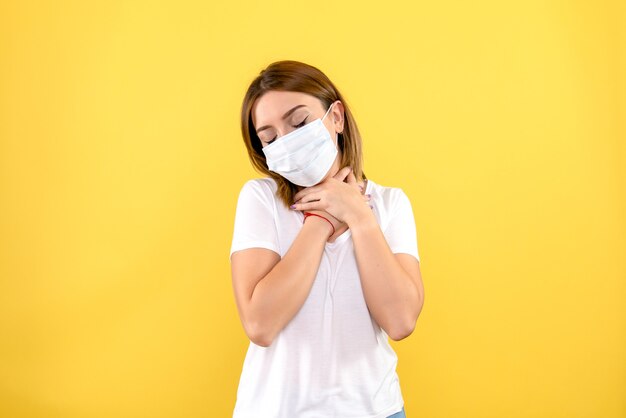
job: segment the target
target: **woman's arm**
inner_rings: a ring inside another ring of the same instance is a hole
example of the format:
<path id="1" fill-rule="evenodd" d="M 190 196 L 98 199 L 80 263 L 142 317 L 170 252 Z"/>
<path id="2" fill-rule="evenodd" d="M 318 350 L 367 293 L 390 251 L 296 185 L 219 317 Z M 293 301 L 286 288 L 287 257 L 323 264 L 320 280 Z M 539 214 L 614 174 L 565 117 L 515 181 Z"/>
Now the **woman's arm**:
<path id="1" fill-rule="evenodd" d="M 363 291 L 367 306 L 375 320 L 393 340 L 400 340 L 410 335 L 413 331 L 424 302 L 424 291 L 419 266 L 419 262 L 414 256 L 402 253 L 393 254 L 380 228 L 372 211 L 368 208 L 353 214 L 347 221 L 350 228 Z"/>
<path id="2" fill-rule="evenodd" d="M 263 248 L 251 248 L 234 252 L 231 258 L 231 269 L 236 303 L 243 326 L 250 340 L 258 345 L 266 347 L 272 344 L 275 337 L 297 313 L 307 298 L 317 273 L 325 245 L 330 232 L 328 223 L 323 219 L 313 216 L 308 218 L 282 260 L 276 252 Z"/>
<path id="3" fill-rule="evenodd" d="M 374 214 L 367 205 L 363 205 L 362 196 L 359 191 L 355 176 L 350 167 L 343 167 L 334 177 L 320 184 L 300 190 L 295 196 L 296 203 L 292 208 L 296 210 L 324 210 L 347 224 L 351 231 L 355 254 L 365 300 L 371 314 L 378 323 L 393 340 L 400 340 L 411 334 L 423 305 L 424 295 L 418 260 L 413 255 L 401 253 L 394 254 L 378 224 Z M 410 208 L 410 202 L 406 199 L 404 210 Z M 404 224 L 396 224 L 395 229 L 402 228 Z M 399 218 L 398 222 L 406 222 L 406 219 Z M 408 215 L 405 211 L 404 218 Z"/>

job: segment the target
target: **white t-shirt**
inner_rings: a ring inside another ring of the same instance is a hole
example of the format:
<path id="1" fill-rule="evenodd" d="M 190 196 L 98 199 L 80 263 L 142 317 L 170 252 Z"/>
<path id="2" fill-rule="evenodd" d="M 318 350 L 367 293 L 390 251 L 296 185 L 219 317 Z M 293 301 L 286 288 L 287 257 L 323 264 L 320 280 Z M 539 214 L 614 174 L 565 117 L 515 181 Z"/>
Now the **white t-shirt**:
<path id="1" fill-rule="evenodd" d="M 387 334 L 370 315 L 363 295 L 350 228 L 330 243 L 326 242 L 320 265 L 309 295 L 298 312 L 267 348 L 250 342 L 244 362 L 238 388 L 233 418 L 385 418 L 401 410 L 404 404 L 396 370 L 397 356 L 389 343 Z M 277 184 L 271 177 L 248 180 L 242 187 L 238 199 L 230 254 L 238 250 L 254 247 L 268 248 L 283 257 L 303 226 L 303 212 L 285 207 L 276 194 Z M 403 189 L 381 186 L 368 179 L 365 193 L 370 193 L 374 213 L 392 253 L 409 253 L 419 260 L 415 222 L 411 204 Z"/>

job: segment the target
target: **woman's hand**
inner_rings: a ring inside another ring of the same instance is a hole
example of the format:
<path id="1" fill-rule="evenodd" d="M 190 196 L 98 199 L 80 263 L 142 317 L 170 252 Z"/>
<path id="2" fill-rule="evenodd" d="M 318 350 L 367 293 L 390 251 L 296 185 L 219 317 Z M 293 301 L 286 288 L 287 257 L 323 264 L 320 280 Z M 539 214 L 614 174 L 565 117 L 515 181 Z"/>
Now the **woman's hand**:
<path id="1" fill-rule="evenodd" d="M 369 203 L 369 196 L 362 195 L 351 168 L 345 167 L 338 171 L 336 175 L 327 179 L 320 184 L 302 189 L 294 197 L 295 203 L 290 209 L 305 211 L 322 210 L 328 213 L 341 222 L 350 225 L 350 222 L 358 218 L 367 211 L 371 210 Z"/>

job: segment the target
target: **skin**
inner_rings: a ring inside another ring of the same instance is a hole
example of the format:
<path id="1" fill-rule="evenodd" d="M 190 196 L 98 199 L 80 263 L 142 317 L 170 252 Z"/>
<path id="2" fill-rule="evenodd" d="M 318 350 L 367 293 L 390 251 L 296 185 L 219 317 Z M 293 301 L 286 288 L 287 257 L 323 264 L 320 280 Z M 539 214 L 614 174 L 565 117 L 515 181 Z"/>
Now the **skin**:
<path id="1" fill-rule="evenodd" d="M 284 135 L 296 129 L 301 122 L 309 123 L 318 118 L 322 118 L 327 110 L 318 98 L 304 93 L 296 92 L 270 91 L 261 96 L 254 104 L 252 110 L 252 120 L 263 147 L 267 146 L 271 141 Z M 336 176 L 339 171 L 342 158 L 342 153 L 336 141 L 336 134 L 342 132 L 344 128 L 344 107 L 340 101 L 336 101 L 323 122 L 338 150 L 338 153 L 329 171 L 320 183 Z M 308 211 L 322 215 L 332 222 L 336 232 L 328 238 L 328 242 L 333 242 L 340 235 L 348 229 L 348 225 L 323 209 L 313 209 Z M 294 107 L 302 104 L 306 106 L 296 110 L 285 119 L 281 119 L 285 113 Z M 366 182 L 362 179 L 356 180 L 359 192 L 364 193 Z M 363 195 L 363 199 L 369 208 L 369 196 Z M 301 191 L 305 188 L 297 185 L 297 189 Z M 261 129 L 266 126 L 271 126 L 267 129 Z M 328 228 L 332 233 L 332 228 Z"/>
<path id="2" fill-rule="evenodd" d="M 231 259 L 231 269 L 236 302 L 242 324 L 250 340 L 259 345 L 267 347 L 296 314 L 306 300 L 318 270 L 326 242 L 333 240 L 347 229 L 351 229 L 354 250 L 365 300 L 371 315 L 392 339 L 397 341 L 405 338 L 412 333 L 424 302 L 424 292 L 419 263 L 414 256 L 402 253 L 392 253 L 369 205 L 369 197 L 363 194 L 365 183 L 356 179 L 350 167 L 339 167 L 341 157 L 339 153 L 329 172 L 321 182 L 311 187 L 299 187 L 294 210 L 308 211 L 321 214 L 332 221 L 338 231 L 330 237 L 328 222 L 317 217 L 308 217 L 292 245 L 282 259 L 277 253 L 265 248 L 251 248 L 234 252 Z M 323 116 L 326 111 L 320 100 L 305 93 L 271 91 L 258 98 L 252 109 L 252 118 L 255 129 L 271 126 L 258 133 L 263 146 L 293 130 L 307 116 L 306 123 Z M 333 138 L 344 129 L 344 105 L 337 101 L 323 122 Z M 282 116 L 298 104 L 305 104 L 283 121 Z"/>

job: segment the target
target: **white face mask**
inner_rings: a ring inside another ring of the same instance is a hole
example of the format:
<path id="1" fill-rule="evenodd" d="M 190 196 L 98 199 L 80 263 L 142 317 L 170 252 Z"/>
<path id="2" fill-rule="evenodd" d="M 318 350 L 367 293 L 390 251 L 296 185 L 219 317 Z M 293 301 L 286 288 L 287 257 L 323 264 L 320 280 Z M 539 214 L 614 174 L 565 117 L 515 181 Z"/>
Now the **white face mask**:
<path id="1" fill-rule="evenodd" d="M 330 106 L 325 115 L 277 139 L 273 143 L 262 148 L 265 155 L 269 170 L 277 173 L 295 184 L 306 187 L 312 186 L 320 182 L 329 171 L 339 151 L 322 121 L 336 102 Z"/>

